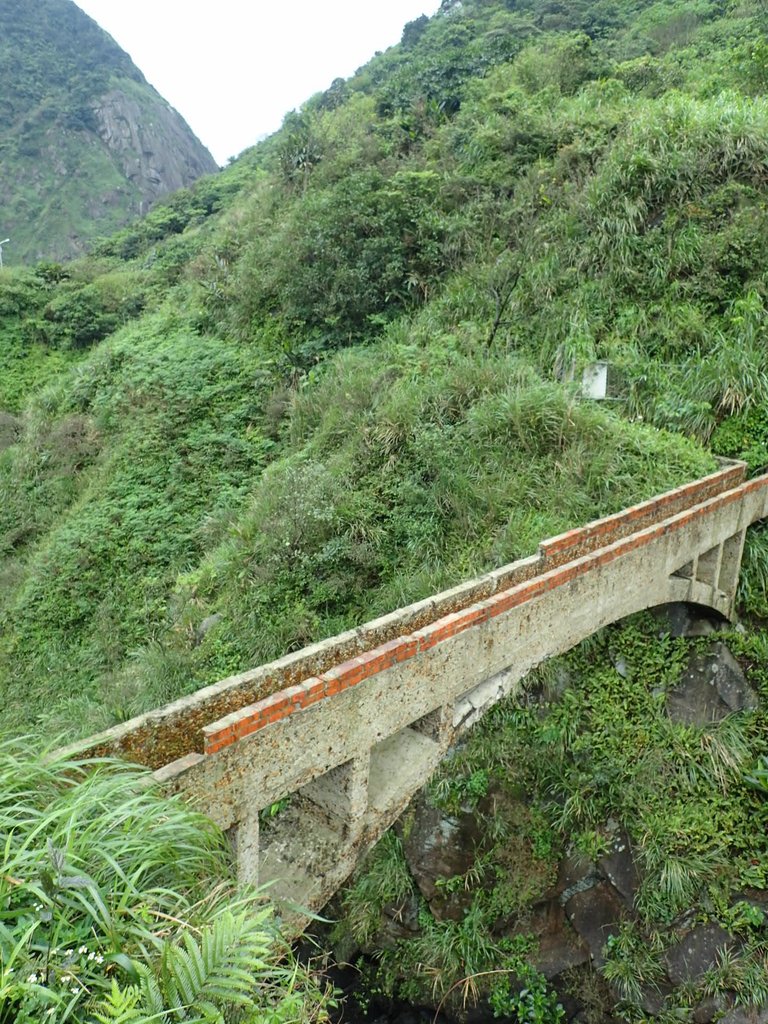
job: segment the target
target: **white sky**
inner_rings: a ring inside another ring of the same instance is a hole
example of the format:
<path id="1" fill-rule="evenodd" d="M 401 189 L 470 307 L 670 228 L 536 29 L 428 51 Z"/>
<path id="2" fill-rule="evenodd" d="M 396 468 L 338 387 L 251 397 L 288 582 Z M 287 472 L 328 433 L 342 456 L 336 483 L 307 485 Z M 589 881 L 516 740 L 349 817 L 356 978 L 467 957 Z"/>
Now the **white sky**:
<path id="1" fill-rule="evenodd" d="M 423 14 L 434 14 L 440 0 L 214 0 L 76 0 L 78 6 L 93 18 L 126 50 L 151 83 L 183 116 L 220 164 L 280 126 L 283 116 L 339 77 L 348 77 L 375 53 L 399 41 L 404 24 Z"/>

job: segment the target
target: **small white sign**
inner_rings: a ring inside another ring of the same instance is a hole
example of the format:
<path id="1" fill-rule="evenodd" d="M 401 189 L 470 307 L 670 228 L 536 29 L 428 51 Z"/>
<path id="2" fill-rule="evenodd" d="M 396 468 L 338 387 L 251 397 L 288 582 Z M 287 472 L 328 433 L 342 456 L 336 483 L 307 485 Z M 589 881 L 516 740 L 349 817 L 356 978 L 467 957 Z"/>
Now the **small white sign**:
<path id="1" fill-rule="evenodd" d="M 584 397 L 592 399 L 602 400 L 607 397 L 608 389 L 608 363 L 604 362 L 596 362 L 586 367 L 583 372 L 582 383 L 582 392 Z"/>

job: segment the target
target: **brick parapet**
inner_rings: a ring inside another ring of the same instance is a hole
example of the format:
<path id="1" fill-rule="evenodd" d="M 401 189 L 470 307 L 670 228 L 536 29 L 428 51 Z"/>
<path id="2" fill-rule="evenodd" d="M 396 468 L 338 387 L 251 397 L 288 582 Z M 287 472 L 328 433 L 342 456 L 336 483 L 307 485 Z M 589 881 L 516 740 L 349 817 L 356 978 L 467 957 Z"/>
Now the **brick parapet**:
<path id="1" fill-rule="evenodd" d="M 740 485 L 746 477 L 746 464 L 742 462 L 726 462 L 719 470 L 703 478 L 693 481 L 616 513 L 542 542 L 538 550 L 549 564 L 558 564 L 595 550 L 640 530 L 661 518 L 666 519 L 691 506 L 700 504 L 717 495 Z"/>

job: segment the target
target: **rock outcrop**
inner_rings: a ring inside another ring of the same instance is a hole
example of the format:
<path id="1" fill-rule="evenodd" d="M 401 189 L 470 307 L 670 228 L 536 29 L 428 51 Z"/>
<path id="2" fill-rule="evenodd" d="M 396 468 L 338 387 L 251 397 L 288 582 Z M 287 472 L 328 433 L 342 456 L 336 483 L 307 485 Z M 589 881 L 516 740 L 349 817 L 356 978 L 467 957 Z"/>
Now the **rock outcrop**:
<path id="1" fill-rule="evenodd" d="M 118 164 L 126 179 L 141 192 L 141 214 L 159 197 L 188 185 L 204 174 L 212 173 L 217 169 L 212 157 L 195 139 L 186 123 L 174 109 L 162 101 L 135 89 L 114 88 L 99 99 L 93 107 L 99 136 Z"/>
<path id="2" fill-rule="evenodd" d="M 3 154 L 3 174 L 0 180 L 1 232 L 12 240 L 3 253 L 7 265 L 38 260 L 57 260 L 82 253 L 93 239 L 107 235 L 146 212 L 159 197 L 191 184 L 203 174 L 216 172 L 216 163 L 179 114 L 149 85 L 130 59 L 98 25 L 69 0 L 5 0 L 0 6 L 0 148 Z"/>

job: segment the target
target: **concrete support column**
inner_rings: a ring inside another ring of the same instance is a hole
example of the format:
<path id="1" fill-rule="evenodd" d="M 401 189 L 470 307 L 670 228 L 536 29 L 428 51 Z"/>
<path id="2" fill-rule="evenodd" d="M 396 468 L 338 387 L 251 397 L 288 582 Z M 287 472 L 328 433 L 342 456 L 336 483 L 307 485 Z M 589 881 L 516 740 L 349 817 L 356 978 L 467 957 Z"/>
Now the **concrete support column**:
<path id="1" fill-rule="evenodd" d="M 718 589 L 729 596 L 732 604 L 735 599 L 742 559 L 746 530 L 742 530 L 723 542 L 718 581 Z"/>
<path id="2" fill-rule="evenodd" d="M 341 826 L 346 836 L 354 835 L 364 817 L 368 804 L 368 791 L 370 756 L 367 754 L 350 760 L 327 772 L 301 789 L 301 796 L 323 812 L 333 824 Z"/>
<path id="3" fill-rule="evenodd" d="M 227 832 L 233 847 L 236 860 L 238 881 L 244 884 L 259 885 L 259 819 L 258 812 L 249 811 L 234 825 Z"/>

